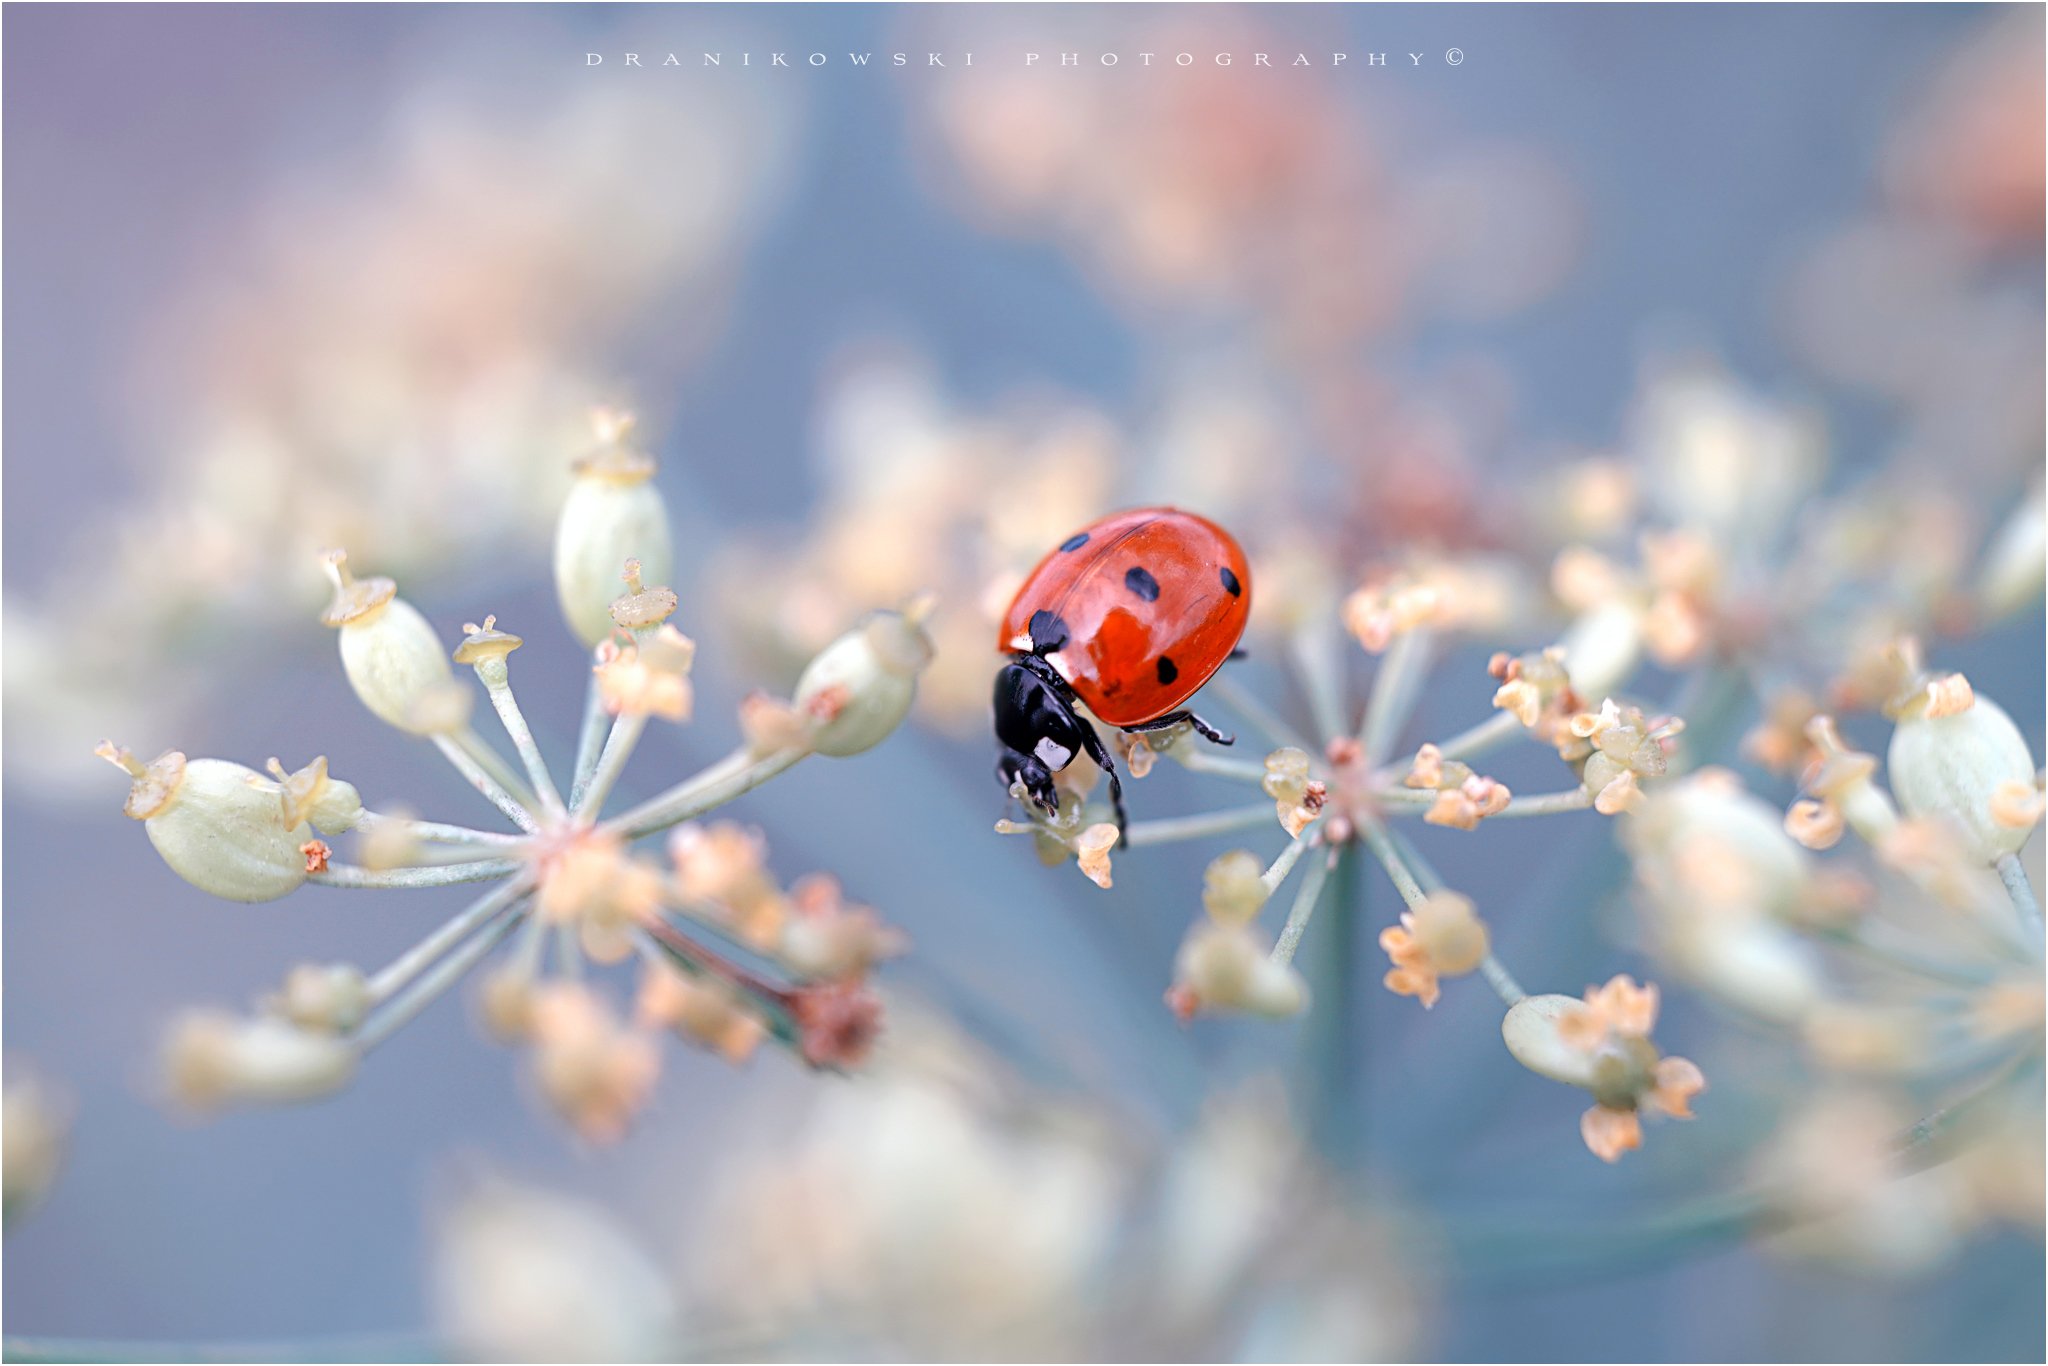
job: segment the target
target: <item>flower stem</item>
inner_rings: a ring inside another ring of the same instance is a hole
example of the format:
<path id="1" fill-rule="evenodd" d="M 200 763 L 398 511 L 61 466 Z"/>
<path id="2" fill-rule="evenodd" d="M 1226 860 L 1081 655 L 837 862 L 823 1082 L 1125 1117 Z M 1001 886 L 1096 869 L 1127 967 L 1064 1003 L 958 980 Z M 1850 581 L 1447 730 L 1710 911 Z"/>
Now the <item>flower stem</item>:
<path id="1" fill-rule="evenodd" d="M 434 735 L 432 739 L 436 747 L 472 786 L 520 828 L 529 833 L 537 833 L 540 825 L 510 791 L 488 773 L 458 740 L 447 735 Z"/>
<path id="2" fill-rule="evenodd" d="M 1268 898 L 1274 893 L 1290 874 L 1294 866 L 1308 849 L 1319 841 L 1295 837 L 1282 851 L 1260 877 Z"/>
<path id="3" fill-rule="evenodd" d="M 1359 856 L 1354 846 L 1340 846 L 1333 867 L 1324 870 L 1335 879 L 1334 895 L 1318 914 L 1318 941 L 1308 967 L 1313 1000 L 1303 1025 L 1304 1065 L 1301 1107 L 1311 1140 L 1337 1171 L 1353 1170 L 1359 1138 L 1362 1045 L 1356 945 L 1362 909 Z"/>
<path id="4" fill-rule="evenodd" d="M 574 795 L 574 810 L 578 817 L 587 818 L 601 811 L 646 726 L 646 714 L 623 713 L 614 720 L 601 753 L 587 783 Z"/>
<path id="5" fill-rule="evenodd" d="M 1283 965 L 1291 964 L 1300 942 L 1314 914 L 1333 863 L 1333 857 L 1326 856 L 1317 860 L 1305 873 L 1271 956 L 1273 962 Z"/>
<path id="6" fill-rule="evenodd" d="M 550 816 L 558 820 L 566 815 L 566 808 L 508 681 L 501 677 L 485 682 L 487 693 L 525 769 L 531 787 Z"/>
<path id="7" fill-rule="evenodd" d="M 1324 736 L 1333 737 L 1345 734 L 1342 669 L 1333 633 L 1319 620 L 1304 625 L 1295 631 L 1290 641 L 1291 654 L 1309 702 L 1317 730 Z"/>
<path id="8" fill-rule="evenodd" d="M 1432 654 L 1433 636 L 1425 629 L 1401 632 L 1394 639 L 1376 671 L 1357 733 L 1365 765 L 1375 767 L 1385 760 L 1389 747 L 1409 720 L 1420 697 Z"/>
<path id="9" fill-rule="evenodd" d="M 1488 983 L 1506 1006 L 1511 1008 L 1526 997 L 1526 992 L 1493 954 L 1489 953 L 1481 962 L 1479 970 Z"/>
<path id="10" fill-rule="evenodd" d="M 332 864 L 325 871 L 309 875 L 307 881 L 324 886 L 372 889 L 408 889 L 427 888 L 498 879 L 514 873 L 526 865 L 522 859 L 487 858 L 454 863 L 402 868 L 376 869 L 346 864 Z"/>
<path id="11" fill-rule="evenodd" d="M 1133 847 L 1195 839 L 1251 828 L 1276 821 L 1273 804 L 1269 801 L 1248 806 L 1225 809 L 1190 816 L 1142 821 L 1131 824 L 1126 831 L 1126 846 Z"/>
<path id="12" fill-rule="evenodd" d="M 1425 899 L 1426 893 L 1400 851 L 1389 837 L 1389 832 L 1376 816 L 1361 811 L 1358 815 L 1357 826 L 1367 845 L 1386 871 L 1405 902 L 1412 909 Z"/>
<path id="13" fill-rule="evenodd" d="M 371 1001 L 378 1004 L 386 1001 L 427 967 L 514 901 L 531 891 L 528 880 L 518 879 L 481 897 L 372 977 L 368 984 Z"/>
<path id="14" fill-rule="evenodd" d="M 791 767 L 811 751 L 803 748 L 784 749 L 759 758 L 742 747 L 675 787 L 606 823 L 606 829 L 628 839 L 638 838 L 695 817 L 739 797 Z"/>
<path id="15" fill-rule="evenodd" d="M 524 915 L 516 910 L 502 916 L 480 933 L 474 935 L 425 972 L 387 1006 L 371 1018 L 356 1035 L 356 1045 L 359 1055 L 368 1053 L 409 1022 L 486 957 L 521 921 Z"/>
<path id="16" fill-rule="evenodd" d="M 1207 685 L 1208 693 L 1216 697 L 1275 746 L 1297 748 L 1313 755 L 1317 748 L 1235 679 L 1219 673 Z"/>
<path id="17" fill-rule="evenodd" d="M 1519 720 L 1511 712 L 1500 711 L 1437 746 L 1443 759 L 1469 758 L 1494 748 L 1522 733 L 1523 728 Z"/>
<path id="18" fill-rule="evenodd" d="M 1484 819 L 1490 820 L 1547 815 L 1589 809 L 1593 803 L 1593 794 L 1581 787 L 1569 790 L 1523 797 L 1515 797 L 1501 810 Z"/>
<path id="19" fill-rule="evenodd" d="M 2043 913 L 2042 908 L 2017 854 L 2007 853 L 1999 858 L 1996 866 L 2023 927 L 2038 943 L 2043 936 Z"/>
<path id="20" fill-rule="evenodd" d="M 488 773 L 523 806 L 530 807 L 535 804 L 534 794 L 528 790 L 522 778 L 505 760 L 502 755 L 471 727 L 465 727 L 454 735 L 455 741 L 484 771 Z"/>
<path id="21" fill-rule="evenodd" d="M 602 695 L 594 668 L 595 654 L 588 682 L 572 781 L 571 808 L 577 806 L 596 766 L 607 730 L 607 715 L 603 706 Z"/>
<path id="22" fill-rule="evenodd" d="M 421 821 L 366 810 L 360 814 L 354 830 L 364 833 L 379 830 L 391 830 L 423 842 L 465 845 L 516 845 L 523 842 L 525 836 L 498 832 L 484 831 L 458 825 Z"/>
<path id="23" fill-rule="evenodd" d="M 1173 757 L 1190 771 L 1217 775 L 1261 784 L 1268 773 L 1263 762 L 1229 758 L 1213 754 L 1204 750 L 1176 747 Z"/>

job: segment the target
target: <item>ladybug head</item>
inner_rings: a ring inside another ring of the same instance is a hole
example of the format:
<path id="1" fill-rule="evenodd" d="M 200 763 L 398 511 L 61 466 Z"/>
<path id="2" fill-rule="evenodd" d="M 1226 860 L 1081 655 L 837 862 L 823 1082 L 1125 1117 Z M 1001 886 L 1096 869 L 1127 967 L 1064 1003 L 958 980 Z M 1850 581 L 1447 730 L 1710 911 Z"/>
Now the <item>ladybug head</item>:
<path id="1" fill-rule="evenodd" d="M 1066 768 L 1086 744 L 1083 727 L 1056 674 L 1034 656 L 1017 656 L 997 673 L 993 696 L 995 732 L 999 743 L 998 773 L 1006 788 L 1020 780 L 1031 799 L 1049 814 L 1057 814 L 1058 800 L 1051 775 Z"/>

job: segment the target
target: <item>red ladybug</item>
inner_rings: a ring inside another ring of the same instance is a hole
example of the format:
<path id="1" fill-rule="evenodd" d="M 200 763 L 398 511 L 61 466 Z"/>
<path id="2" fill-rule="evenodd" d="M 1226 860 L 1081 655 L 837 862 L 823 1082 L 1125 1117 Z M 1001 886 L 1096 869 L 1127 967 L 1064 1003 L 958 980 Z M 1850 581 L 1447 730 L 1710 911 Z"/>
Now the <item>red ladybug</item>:
<path id="1" fill-rule="evenodd" d="M 1187 721 L 1206 739 L 1224 746 L 1235 741 L 1181 707 L 1235 651 L 1248 620 L 1251 585 L 1247 560 L 1234 538 L 1201 516 L 1158 506 L 1112 513 L 1061 542 L 1027 577 L 1005 615 L 997 648 L 1011 657 L 997 675 L 994 691 L 995 732 L 1000 746 L 998 773 L 1006 788 L 1021 780 L 1030 799 L 1051 815 L 1059 809 L 1052 777 L 1084 750 L 1107 773 L 1119 831 L 1125 823 L 1120 780 L 1110 755 L 1094 729 L 1075 713 L 1077 700 L 1100 721 L 1130 732 L 1159 730 Z"/>

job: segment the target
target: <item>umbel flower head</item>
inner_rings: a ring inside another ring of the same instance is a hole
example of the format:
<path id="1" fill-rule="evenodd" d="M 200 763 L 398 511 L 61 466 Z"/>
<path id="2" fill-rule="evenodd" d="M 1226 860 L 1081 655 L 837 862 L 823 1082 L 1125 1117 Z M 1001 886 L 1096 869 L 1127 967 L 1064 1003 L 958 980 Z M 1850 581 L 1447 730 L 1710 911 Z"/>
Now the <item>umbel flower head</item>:
<path id="1" fill-rule="evenodd" d="M 346 1085 L 364 1056 L 509 941 L 511 948 L 483 974 L 482 1015 L 496 1037 L 531 1047 L 535 1089 L 589 1140 L 616 1138 L 647 1099 L 659 1069 L 656 1033 L 669 1030 L 737 1062 L 771 1040 L 813 1068 L 859 1065 L 881 1026 L 881 1005 L 867 978 L 904 940 L 822 877 L 785 890 L 766 869 L 764 842 L 732 823 L 699 820 L 814 754 L 853 755 L 877 745 L 903 720 L 932 651 L 921 624 L 929 602 L 872 614 L 820 654 L 789 702 L 750 697 L 733 752 L 652 799 L 607 816 L 606 803 L 649 722 L 690 720 L 695 644 L 669 621 L 679 597 L 662 583 L 672 551 L 651 457 L 625 445 L 631 421 L 607 414 L 560 519 L 556 580 L 568 626 L 587 651 L 588 695 L 569 783 L 558 784 L 511 689 L 510 658 L 525 642 L 487 615 L 451 651 L 390 578 L 360 578 L 339 549 L 322 557 L 334 594 L 321 620 L 335 631 L 348 683 L 373 715 L 432 744 L 512 828 L 494 831 L 373 810 L 318 757 L 293 772 L 273 758 L 265 771 L 170 751 L 147 763 L 108 742 L 98 751 L 130 778 L 126 807 L 176 874 L 210 894 L 251 903 L 276 900 L 307 884 L 367 889 L 492 884 L 480 897 L 381 970 L 301 964 L 253 1014 L 195 1011 L 174 1025 L 165 1049 L 168 1089 L 193 1107 L 313 1098 Z M 474 691 L 456 681 L 455 664 L 471 669 L 517 756 L 510 762 L 471 726 Z M 583 976 L 584 964 L 637 964 L 640 982 L 630 1010 Z M 352 832 L 362 837 L 359 862 L 344 861 L 328 841 Z M 674 829 L 665 855 L 638 851 L 636 840 Z"/>

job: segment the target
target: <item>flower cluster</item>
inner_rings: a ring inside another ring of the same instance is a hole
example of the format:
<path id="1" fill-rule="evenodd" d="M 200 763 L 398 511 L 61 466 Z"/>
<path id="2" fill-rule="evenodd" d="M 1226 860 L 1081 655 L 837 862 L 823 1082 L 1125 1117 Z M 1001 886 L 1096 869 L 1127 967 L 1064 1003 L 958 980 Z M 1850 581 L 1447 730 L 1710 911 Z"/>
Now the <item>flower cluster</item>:
<path id="1" fill-rule="evenodd" d="M 344 964 L 299 966 L 254 1015 L 196 1011 L 174 1025 L 166 1055 L 172 1093 L 194 1106 L 321 1096 L 347 1082 L 361 1058 L 509 940 L 511 949 L 483 975 L 481 1013 L 495 1036 L 530 1047 L 537 1088 L 587 1138 L 615 1138 L 644 1103 L 659 1069 L 653 1032 L 668 1029 L 737 1062 L 770 1038 L 815 1068 L 858 1065 L 880 1029 L 881 1003 L 866 982 L 874 964 L 902 950 L 902 938 L 822 875 L 783 889 L 767 870 L 763 840 L 740 825 L 701 819 L 814 754 L 850 757 L 878 745 L 904 718 L 932 649 L 920 625 L 925 606 L 875 613 L 817 656 L 787 701 L 757 693 L 741 708 L 739 745 L 727 756 L 655 797 L 607 817 L 604 808 L 649 722 L 689 720 L 694 644 L 668 622 L 679 601 L 667 586 L 670 538 L 652 458 L 632 443 L 630 421 L 601 413 L 595 450 L 580 463 L 556 530 L 555 580 L 564 616 L 588 655 L 590 678 L 577 755 L 565 788 L 544 760 L 512 689 L 510 658 L 524 643 L 488 616 L 451 651 L 389 578 L 357 578 L 341 551 L 324 556 L 334 596 L 322 620 L 337 633 L 343 670 L 360 701 L 382 721 L 432 744 L 513 827 L 502 833 L 374 810 L 319 757 L 291 772 L 273 758 L 268 772 L 170 751 L 147 763 L 108 743 L 99 751 L 130 776 L 127 808 L 173 871 L 199 889 L 236 901 L 270 901 L 308 884 L 366 889 L 496 885 L 380 971 Z M 639 998 L 630 1016 L 584 977 L 583 964 L 640 963 Z M 474 692 L 457 683 L 452 665 L 468 665 L 511 742 L 514 764 L 470 725 Z M 663 857 L 639 852 L 636 840 L 671 829 Z M 359 836 L 360 862 L 343 862 L 329 840 Z"/>
<path id="2" fill-rule="evenodd" d="M 434 1290 L 441 1326 L 460 1354 L 481 1359 L 674 1359 L 744 1341 L 766 1356 L 961 1359 L 996 1339 L 1035 1359 L 1178 1359 L 1220 1342 L 1247 1359 L 1378 1360 L 1410 1351 L 1425 1261 L 1300 1146 L 1271 1087 L 1260 1083 L 1215 1100 L 1188 1131 L 1172 1139 L 1138 1139 L 1104 1106 L 1023 1085 L 994 1058 L 930 1021 L 904 1019 L 856 1087 L 811 1090 L 798 1112 L 773 1115 L 773 1134 L 714 1161 L 716 1197 L 680 1247 L 650 1259 L 617 1227 L 563 1196 L 491 1182 L 462 1199 L 441 1231 Z"/>

